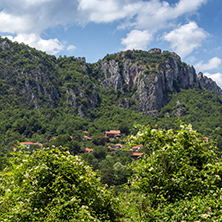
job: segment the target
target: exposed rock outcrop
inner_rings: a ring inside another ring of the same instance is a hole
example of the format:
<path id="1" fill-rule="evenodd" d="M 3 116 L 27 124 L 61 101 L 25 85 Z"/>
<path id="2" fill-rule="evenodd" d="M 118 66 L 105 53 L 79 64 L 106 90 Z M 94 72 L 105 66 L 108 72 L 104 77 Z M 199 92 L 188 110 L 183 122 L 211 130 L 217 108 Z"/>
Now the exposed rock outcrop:
<path id="1" fill-rule="evenodd" d="M 216 82 L 206 76 L 204 76 L 202 72 L 199 72 L 197 76 L 197 78 L 199 82 L 201 87 L 207 89 L 207 90 L 212 91 L 216 94 L 220 96 L 222 96 L 222 90 L 216 83 Z"/>
<path id="2" fill-rule="evenodd" d="M 167 104 L 168 93 L 174 93 L 178 92 L 180 88 L 198 87 L 198 83 L 195 70 L 192 66 L 189 66 L 184 63 L 182 63 L 180 57 L 175 53 L 169 53 L 167 57 L 162 54 L 160 49 L 155 48 L 148 51 L 151 56 L 158 54 L 159 61 L 156 61 L 156 64 L 152 64 L 153 68 L 146 64 L 141 62 L 136 62 L 128 58 L 124 58 L 124 54 L 117 54 L 118 60 L 112 59 L 104 59 L 101 63 L 101 70 L 105 73 L 105 78 L 100 84 L 103 88 L 107 88 L 112 87 L 116 90 L 118 89 L 123 90 L 123 85 L 126 84 L 130 87 L 136 85 L 137 87 L 136 93 L 131 98 L 136 101 L 136 109 L 141 112 L 149 114 L 151 110 L 157 110 Z"/>

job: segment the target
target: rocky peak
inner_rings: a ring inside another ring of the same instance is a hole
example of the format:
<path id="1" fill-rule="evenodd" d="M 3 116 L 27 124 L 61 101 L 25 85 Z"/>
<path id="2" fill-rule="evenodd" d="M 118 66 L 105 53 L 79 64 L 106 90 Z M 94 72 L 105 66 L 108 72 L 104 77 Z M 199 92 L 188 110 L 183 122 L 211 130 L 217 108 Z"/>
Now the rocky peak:
<path id="1" fill-rule="evenodd" d="M 151 54 L 154 53 L 161 53 L 161 49 L 159 48 L 154 48 L 152 49 L 151 49 L 147 52 Z"/>
<path id="2" fill-rule="evenodd" d="M 100 67 L 105 77 L 100 83 L 103 88 L 108 88 L 112 87 L 116 90 L 119 89 L 123 91 L 123 85 L 126 84 L 130 88 L 136 85 L 137 89 L 136 93 L 131 97 L 137 103 L 136 109 L 145 113 L 148 113 L 152 110 L 157 110 L 167 104 L 168 93 L 177 93 L 180 88 L 188 88 L 199 85 L 196 78 L 196 73 L 193 67 L 181 62 L 180 58 L 176 53 L 164 52 L 162 54 L 161 49 L 155 48 L 148 51 L 148 52 L 136 50 L 123 52 L 116 54 L 111 57 L 105 58 L 101 63 Z"/>
<path id="3" fill-rule="evenodd" d="M 204 76 L 202 72 L 199 72 L 197 76 L 197 78 L 200 84 L 200 87 L 203 88 L 208 89 L 206 90 L 212 91 L 216 94 L 220 96 L 222 96 L 222 90 L 216 83 L 216 82 L 206 76 Z"/>

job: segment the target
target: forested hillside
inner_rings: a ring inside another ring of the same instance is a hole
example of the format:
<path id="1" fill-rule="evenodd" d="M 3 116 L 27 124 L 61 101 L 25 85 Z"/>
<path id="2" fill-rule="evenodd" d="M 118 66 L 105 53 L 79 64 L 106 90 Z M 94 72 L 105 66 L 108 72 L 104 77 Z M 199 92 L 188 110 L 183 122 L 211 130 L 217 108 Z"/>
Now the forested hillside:
<path id="1" fill-rule="evenodd" d="M 204 89 L 204 80 L 198 78 L 193 67 L 182 62 L 177 54 L 157 49 L 153 49 L 147 52 L 139 50 L 128 51 L 106 56 L 101 60 L 93 64 L 86 63 L 85 58 L 80 58 L 61 56 L 57 58 L 23 44 L 13 43 L 9 39 L 0 38 L 0 120 L 1 124 L 0 133 L 0 141 L 1 149 L 8 150 L 19 141 L 27 141 L 43 143 L 48 143 L 51 137 L 64 136 L 63 142 L 68 145 L 74 150 L 78 151 L 85 148 L 82 142 L 83 131 L 89 131 L 89 136 L 98 135 L 103 135 L 105 130 L 118 129 L 123 133 L 123 137 L 129 134 L 134 124 L 144 123 L 153 125 L 157 124 L 161 127 L 168 128 L 172 127 L 175 120 L 179 115 L 183 121 L 193 124 L 194 128 L 212 139 L 217 138 L 218 143 L 221 147 L 221 105 L 220 88 L 212 84 L 211 91 Z M 71 136 L 74 140 L 70 141 L 66 140 Z"/>

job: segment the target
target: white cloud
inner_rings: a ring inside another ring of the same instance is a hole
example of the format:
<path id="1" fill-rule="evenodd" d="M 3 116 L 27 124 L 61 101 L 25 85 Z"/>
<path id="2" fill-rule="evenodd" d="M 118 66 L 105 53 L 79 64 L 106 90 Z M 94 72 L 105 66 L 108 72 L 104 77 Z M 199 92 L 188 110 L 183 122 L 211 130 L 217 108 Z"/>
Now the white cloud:
<path id="1" fill-rule="evenodd" d="M 170 32 L 164 36 L 163 35 L 163 39 L 170 42 L 171 46 L 171 48 L 177 52 L 181 57 L 184 57 L 188 55 L 193 52 L 193 50 L 198 48 L 202 46 L 201 45 L 202 41 L 206 39 L 208 35 L 208 33 L 203 30 L 204 29 L 199 28 L 195 22 L 189 22 L 188 24 L 181 26 L 178 28 Z"/>
<path id="2" fill-rule="evenodd" d="M 125 29 L 127 28 L 131 30 L 126 38 L 122 39 L 121 42 L 125 47 L 126 49 L 139 48 L 144 49 L 153 38 L 153 36 L 157 31 L 174 26 L 175 19 L 187 13 L 195 12 L 200 6 L 204 4 L 208 0 L 181 0 L 176 4 L 170 4 L 166 1 L 154 0 L 147 1 L 137 0 L 125 0 L 121 1 L 117 0 L 108 0 L 104 1 L 98 0 L 79 0 L 79 5 L 78 9 L 85 17 L 85 22 L 106 23 L 117 21 L 119 20 L 118 29 Z M 190 42 L 190 38 L 187 36 L 179 42 L 173 39 L 173 33 L 169 34 L 166 39 L 171 42 L 174 48 L 177 49 L 182 56 L 188 55 L 194 49 L 200 46 L 201 41 L 206 38 L 206 33 L 201 29 L 197 27 L 196 23 L 190 23 L 187 26 L 181 27 L 177 31 L 177 37 L 182 35 L 185 33 L 180 33 L 186 28 L 191 28 L 185 34 L 191 35 L 192 43 L 188 48 L 186 43 Z M 186 46 L 185 50 L 178 46 L 182 43 Z"/>
<path id="3" fill-rule="evenodd" d="M 211 70 L 217 68 L 218 68 L 221 63 L 221 59 L 217 57 L 212 57 L 214 58 L 211 58 L 208 62 L 204 64 L 203 61 L 198 62 L 195 66 L 195 68 L 201 71 L 206 70 Z"/>
<path id="4" fill-rule="evenodd" d="M 60 25 L 65 26 L 71 23 L 74 24 L 77 20 L 78 15 L 77 11 L 78 2 L 77 0 L 64 2 L 63 0 L 39 0 L 41 1 L 33 0 L 1 0 L 0 3 L 0 10 L 1 8 L 0 17 L 1 22 L 0 27 L 0 32 L 6 32 L 14 34 L 15 33 L 40 33 L 44 30 L 51 27 L 55 27 L 56 25 Z"/>
<path id="5" fill-rule="evenodd" d="M 175 10 L 176 8 L 175 13 L 176 11 L 176 16 L 189 12 L 195 11 L 202 5 L 208 1 L 209 0 L 180 0 L 176 5 Z"/>
<path id="6" fill-rule="evenodd" d="M 26 32 L 28 28 L 28 30 L 29 30 L 33 28 L 32 25 L 28 19 L 21 16 L 14 15 L 12 14 L 8 14 L 3 11 L 1 11 L 0 14 L 0 21 L 1 19 L 0 27 L 0 31 L 3 32 L 14 33 L 12 34 L 19 32 Z"/>
<path id="7" fill-rule="evenodd" d="M 174 4 L 170 4 L 166 1 L 156 0 L 148 0 L 150 1 L 141 0 L 65 0 L 0 0 L 0 18 L 1 22 L 0 27 L 0 32 L 15 35 L 23 35 L 25 43 L 30 42 L 34 45 L 46 49 L 46 51 L 58 51 L 63 47 L 59 40 L 55 39 L 44 40 L 39 38 L 31 40 L 26 35 L 32 33 L 38 36 L 44 31 L 57 26 L 68 27 L 78 24 L 86 24 L 91 22 L 98 23 L 105 23 L 118 22 L 116 25 L 120 28 L 129 28 L 129 33 L 126 38 L 120 42 L 128 48 L 146 48 L 147 44 L 152 40 L 152 37 L 158 30 L 171 27 L 179 16 L 195 11 L 208 0 L 178 0 L 178 3 Z M 175 42 L 172 37 L 168 37 L 171 42 Z M 139 35 L 137 34 L 140 33 L 140 38 L 138 39 L 134 37 Z M 180 49 L 179 45 L 174 47 Z M 202 29 L 200 33 L 204 33 Z M 195 31 L 196 35 L 198 30 Z M 190 47 L 195 48 L 196 46 Z"/>
<path id="8" fill-rule="evenodd" d="M 53 39 L 45 40 L 40 37 L 40 36 L 33 33 L 29 34 L 18 34 L 18 35 L 14 37 L 10 36 L 7 36 L 10 40 L 15 41 L 16 41 L 19 43 L 23 42 L 24 43 L 39 50 L 45 51 L 50 54 L 55 54 L 63 50 L 64 49 L 64 45 L 57 39 Z"/>
<path id="9" fill-rule="evenodd" d="M 125 50 L 132 49 L 146 49 L 148 43 L 152 41 L 153 37 L 148 31 L 132 30 L 131 32 L 127 34 L 127 37 L 122 39 L 121 42 L 124 46 L 125 44 Z"/>
<path id="10" fill-rule="evenodd" d="M 82 12 L 88 20 L 89 21 L 97 23 L 102 23 L 113 22 L 113 21 L 125 18 L 131 14 L 129 13 L 133 13 L 134 9 L 130 7 L 130 1 L 126 1 L 108 0 L 104 1 L 98 0 L 79 0 L 79 3 L 78 10 Z M 125 1 L 126 2 L 128 3 L 126 5 Z"/>
<path id="11" fill-rule="evenodd" d="M 212 74 L 205 72 L 207 73 L 202 74 L 208 77 L 209 78 L 210 78 L 215 81 L 220 88 L 222 88 L 222 73 L 218 73 Z"/>
<path id="12" fill-rule="evenodd" d="M 145 29 L 151 32 L 156 31 L 162 28 L 165 28 L 167 23 L 187 13 L 193 12 L 197 10 L 197 9 L 208 0 L 181 0 L 176 4 L 170 4 L 166 1 L 154 0 L 147 1 L 137 0 L 108 0 L 104 1 L 98 0 L 79 0 L 78 10 L 85 15 L 85 20 L 89 22 L 102 23 L 106 23 L 115 21 L 119 20 L 121 23 L 118 28 L 124 28 Z"/>
<path id="13" fill-rule="evenodd" d="M 67 48 L 68 51 L 72 51 L 76 50 L 76 46 L 72 45 L 69 45 Z"/>

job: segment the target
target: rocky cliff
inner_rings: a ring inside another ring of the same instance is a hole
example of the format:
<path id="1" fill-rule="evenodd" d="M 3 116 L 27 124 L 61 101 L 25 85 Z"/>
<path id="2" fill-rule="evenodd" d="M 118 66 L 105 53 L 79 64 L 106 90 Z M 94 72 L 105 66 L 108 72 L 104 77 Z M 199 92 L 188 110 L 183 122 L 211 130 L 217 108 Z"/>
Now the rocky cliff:
<path id="1" fill-rule="evenodd" d="M 118 53 L 114 56 L 113 55 L 105 57 L 100 63 L 99 67 L 105 75 L 105 78 L 100 83 L 101 88 L 108 88 L 112 87 L 116 90 L 120 90 L 124 93 L 124 85 L 128 85 L 128 90 L 136 86 L 136 91 L 131 98 L 136 101 L 136 105 L 135 109 L 149 115 L 157 115 L 157 110 L 166 105 L 169 99 L 171 94 L 179 92 L 180 88 L 187 89 L 193 87 L 201 87 L 211 91 L 221 96 L 222 96 L 222 90 L 218 87 L 214 81 L 201 74 L 197 75 L 194 68 L 182 62 L 179 56 L 175 53 L 171 53 L 167 51 L 163 52 L 159 49 L 155 48 L 148 51 L 149 52 L 139 51 L 129 51 Z"/>
<path id="2" fill-rule="evenodd" d="M 199 82 L 201 87 L 207 90 L 212 91 L 216 94 L 220 96 L 222 96 L 222 89 L 217 85 L 215 81 L 212 80 L 212 79 L 205 76 L 204 77 L 202 72 L 199 72 L 197 76 L 197 78 Z"/>

